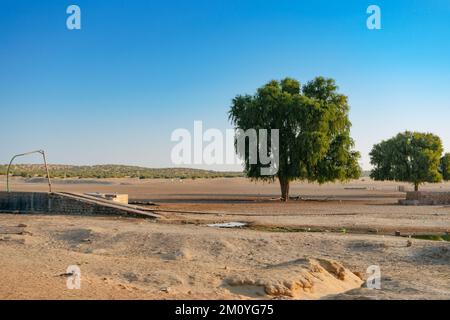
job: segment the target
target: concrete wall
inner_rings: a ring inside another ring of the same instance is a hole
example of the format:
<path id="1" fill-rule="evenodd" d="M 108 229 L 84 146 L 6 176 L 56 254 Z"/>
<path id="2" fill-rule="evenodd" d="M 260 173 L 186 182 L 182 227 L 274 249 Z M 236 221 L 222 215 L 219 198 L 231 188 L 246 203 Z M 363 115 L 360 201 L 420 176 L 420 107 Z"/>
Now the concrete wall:
<path id="1" fill-rule="evenodd" d="M 0 212 L 7 213 L 31 213 L 54 214 L 85 215 L 113 215 L 120 216 L 143 217 L 150 217 L 144 213 L 140 213 L 136 210 L 132 210 L 112 205 L 107 205 L 86 200 L 69 197 L 60 194 L 48 193 L 26 192 L 0 192 Z"/>
<path id="2" fill-rule="evenodd" d="M 432 205 L 450 205 L 450 192 L 437 192 L 421 191 L 416 192 L 407 192 L 406 197 L 406 204 L 411 203 L 411 204 Z"/>

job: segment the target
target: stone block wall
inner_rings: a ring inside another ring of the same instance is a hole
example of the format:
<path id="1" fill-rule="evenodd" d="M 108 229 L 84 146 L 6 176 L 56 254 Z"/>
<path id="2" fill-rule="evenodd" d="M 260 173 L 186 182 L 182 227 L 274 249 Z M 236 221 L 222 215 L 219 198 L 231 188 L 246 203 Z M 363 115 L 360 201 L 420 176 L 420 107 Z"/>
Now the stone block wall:
<path id="1" fill-rule="evenodd" d="M 406 203 L 410 203 L 422 205 L 450 205 L 450 192 L 439 192 L 421 191 L 416 192 L 407 192 L 406 197 Z"/>
<path id="2" fill-rule="evenodd" d="M 152 217 L 148 214 L 127 208 L 121 208 L 120 206 L 108 205 L 82 199 L 77 199 L 73 197 L 69 197 L 59 194 L 51 193 L 29 192 L 0 192 L 0 213 L 25 213 L 58 214 L 81 215 L 112 215 L 119 216 L 142 217 Z"/>

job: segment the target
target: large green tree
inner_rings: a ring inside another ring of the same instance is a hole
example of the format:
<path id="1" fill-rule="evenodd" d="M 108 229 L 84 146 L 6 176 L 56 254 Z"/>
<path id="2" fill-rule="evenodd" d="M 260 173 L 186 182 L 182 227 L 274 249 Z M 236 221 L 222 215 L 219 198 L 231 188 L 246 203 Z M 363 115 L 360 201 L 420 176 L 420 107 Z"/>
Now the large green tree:
<path id="1" fill-rule="evenodd" d="M 416 192 L 419 190 L 419 185 L 428 182 L 434 183 L 442 180 L 442 175 L 440 172 L 440 161 L 443 151 L 441 139 L 437 136 L 430 133 L 423 133 L 406 131 L 397 135 L 374 146 L 370 154 L 371 159 L 371 163 L 374 167 L 371 173 L 371 177 L 376 180 L 385 180 L 409 182 L 414 184 Z"/>
<path id="2" fill-rule="evenodd" d="M 303 86 L 297 80 L 289 78 L 279 81 L 272 81 L 259 88 L 254 95 L 239 95 L 233 99 L 229 117 L 236 129 L 246 130 L 253 129 L 279 129 L 279 142 L 278 147 L 279 161 L 276 174 L 271 176 L 261 175 L 261 168 L 265 166 L 259 161 L 255 163 L 251 163 L 248 149 L 244 152 L 238 152 L 245 164 L 244 170 L 247 176 L 253 179 L 272 180 L 278 178 L 280 184 L 282 199 L 288 202 L 289 196 L 289 186 L 291 181 L 299 179 L 323 183 L 338 180 L 342 181 L 359 177 L 362 172 L 358 164 L 359 153 L 353 150 L 354 143 L 350 135 L 351 124 L 348 117 L 349 109 L 348 100 L 346 96 L 339 93 L 334 80 L 318 77 Z M 270 145 L 268 149 L 269 153 L 273 151 Z"/>
<path id="3" fill-rule="evenodd" d="M 450 153 L 446 153 L 441 159 L 440 170 L 444 180 L 449 182 L 450 178 Z"/>

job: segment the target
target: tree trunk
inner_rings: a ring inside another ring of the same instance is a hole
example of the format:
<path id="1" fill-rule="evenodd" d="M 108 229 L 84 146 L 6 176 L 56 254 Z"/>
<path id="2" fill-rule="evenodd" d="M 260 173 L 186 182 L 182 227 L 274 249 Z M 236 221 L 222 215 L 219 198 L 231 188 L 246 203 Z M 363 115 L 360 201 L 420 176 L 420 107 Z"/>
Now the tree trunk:
<path id="1" fill-rule="evenodd" d="M 279 177 L 279 179 L 281 190 L 281 200 L 287 202 L 289 199 L 289 179 L 283 177 Z"/>
<path id="2" fill-rule="evenodd" d="M 419 190 L 419 183 L 415 182 L 417 183 L 414 183 L 414 188 L 416 189 L 414 189 L 417 193 Z"/>

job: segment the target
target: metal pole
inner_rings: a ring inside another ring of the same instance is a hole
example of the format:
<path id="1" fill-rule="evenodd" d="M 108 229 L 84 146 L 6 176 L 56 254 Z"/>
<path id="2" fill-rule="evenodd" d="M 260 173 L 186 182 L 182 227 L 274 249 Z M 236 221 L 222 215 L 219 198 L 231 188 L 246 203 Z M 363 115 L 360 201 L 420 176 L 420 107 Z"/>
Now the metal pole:
<path id="1" fill-rule="evenodd" d="M 11 160 L 8 166 L 7 171 L 7 190 L 8 194 L 10 192 L 9 185 L 9 176 L 10 168 L 12 164 L 12 163 L 14 160 L 18 155 L 16 156 L 14 156 Z"/>
<path id="2" fill-rule="evenodd" d="M 52 192 L 51 185 L 51 181 L 48 167 L 44 150 L 36 150 L 38 151 L 33 151 L 21 154 L 14 155 L 10 162 L 7 169 L 7 192 L 10 192 L 9 183 L 9 178 L 10 168 L 15 158 L 32 154 L 36 153 L 40 153 L 43 157 L 46 170 L 47 174 L 48 183 L 49 187 L 49 191 L 50 193 Z"/>
<path id="3" fill-rule="evenodd" d="M 46 169 L 48 182 L 49 190 L 50 194 L 52 191 L 51 180 L 49 172 L 49 169 L 47 164 L 46 157 L 44 150 L 41 150 L 41 154 L 42 154 L 45 166 Z"/>

